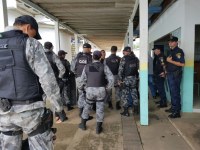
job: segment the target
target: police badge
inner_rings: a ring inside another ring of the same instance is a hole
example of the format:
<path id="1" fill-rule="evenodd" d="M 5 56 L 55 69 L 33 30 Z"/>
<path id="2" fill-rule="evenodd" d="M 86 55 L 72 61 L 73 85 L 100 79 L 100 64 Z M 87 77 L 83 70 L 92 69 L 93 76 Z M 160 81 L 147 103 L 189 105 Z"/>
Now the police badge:
<path id="1" fill-rule="evenodd" d="M 181 57 L 181 53 L 177 53 L 176 56 L 179 60 Z"/>

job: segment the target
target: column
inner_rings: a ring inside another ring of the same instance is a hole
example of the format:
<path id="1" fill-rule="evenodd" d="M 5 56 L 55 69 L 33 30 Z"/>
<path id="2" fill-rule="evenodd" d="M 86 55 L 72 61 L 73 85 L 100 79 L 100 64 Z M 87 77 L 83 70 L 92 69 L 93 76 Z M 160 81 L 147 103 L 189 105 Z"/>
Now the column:
<path id="1" fill-rule="evenodd" d="M 1 17 L 0 26 L 0 32 L 3 32 L 5 27 L 8 26 L 8 20 L 7 7 L 6 0 L 0 0 L 0 19 Z"/>
<path id="2" fill-rule="evenodd" d="M 55 45 L 56 51 L 57 53 L 60 49 L 60 41 L 59 28 L 59 21 L 57 21 L 59 20 L 55 21 Z"/>
<path id="3" fill-rule="evenodd" d="M 132 51 L 133 49 L 133 21 L 129 19 L 129 30 L 128 28 L 129 32 L 129 44 L 128 44 L 131 48 Z"/>
<path id="4" fill-rule="evenodd" d="M 74 34 L 75 40 L 75 47 L 76 55 L 79 51 L 78 40 L 78 35 L 76 34 Z"/>
<path id="5" fill-rule="evenodd" d="M 141 0 L 139 6 L 139 10 L 140 10 L 139 14 L 140 18 L 140 121 L 141 125 L 148 125 L 148 0 Z"/>

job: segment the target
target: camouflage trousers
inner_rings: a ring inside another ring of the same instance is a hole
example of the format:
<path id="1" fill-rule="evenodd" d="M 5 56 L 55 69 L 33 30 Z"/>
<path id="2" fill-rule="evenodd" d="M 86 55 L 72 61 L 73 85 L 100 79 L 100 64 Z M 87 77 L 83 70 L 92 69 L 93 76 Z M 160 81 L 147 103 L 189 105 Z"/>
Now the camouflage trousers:
<path id="1" fill-rule="evenodd" d="M 86 102 L 85 103 L 86 99 L 86 95 L 84 91 L 78 89 L 78 106 L 79 108 L 83 108 L 85 106 Z M 79 85 L 81 82 L 81 77 L 77 77 L 76 80 L 76 84 L 78 88 L 79 86 Z"/>
<path id="2" fill-rule="evenodd" d="M 41 116 L 42 116 L 44 112 L 44 108 L 40 108 L 38 109 L 31 110 L 29 111 L 25 111 L 20 113 L 16 113 L 12 112 L 2 115 L 0 115 L 0 131 L 4 132 L 11 131 L 18 131 L 22 130 L 25 134 L 28 134 L 35 130 L 37 126 L 41 123 Z M 53 138 L 54 134 L 50 131 L 43 132 L 45 133 L 35 135 L 35 136 L 28 137 L 30 150 L 53 150 Z M 22 140 L 23 136 L 22 134 L 9 136 L 2 133 L 0 135 L 0 150 L 21 150 Z"/>
<path id="3" fill-rule="evenodd" d="M 129 77 L 125 77 L 122 89 L 121 97 L 122 101 L 122 106 L 127 108 L 128 106 L 129 108 L 129 102 L 128 104 L 129 98 L 129 93 L 130 93 L 133 100 L 133 105 L 136 106 L 138 105 L 138 98 L 136 86 L 137 86 L 137 80 L 135 76 L 127 76 Z"/>
<path id="4" fill-rule="evenodd" d="M 104 118 L 104 99 L 106 95 L 106 92 L 105 87 L 89 87 L 87 88 L 86 89 L 86 104 L 83 111 L 82 116 L 83 119 L 87 119 L 89 118 L 89 114 L 92 108 L 92 104 L 95 103 L 96 103 L 96 118 L 97 122 L 103 122 Z"/>
<path id="5" fill-rule="evenodd" d="M 65 84 L 64 84 L 62 89 L 60 89 L 61 91 L 61 99 L 64 105 L 70 104 L 70 101 L 68 95 L 68 86 Z"/>
<path id="6" fill-rule="evenodd" d="M 115 93 L 115 101 L 118 102 L 120 101 L 120 89 L 118 85 L 118 75 L 114 75 L 114 86 L 113 86 Z M 106 100 L 105 101 L 107 102 L 112 101 L 112 95 L 114 94 L 112 89 L 108 90 L 107 91 Z"/>

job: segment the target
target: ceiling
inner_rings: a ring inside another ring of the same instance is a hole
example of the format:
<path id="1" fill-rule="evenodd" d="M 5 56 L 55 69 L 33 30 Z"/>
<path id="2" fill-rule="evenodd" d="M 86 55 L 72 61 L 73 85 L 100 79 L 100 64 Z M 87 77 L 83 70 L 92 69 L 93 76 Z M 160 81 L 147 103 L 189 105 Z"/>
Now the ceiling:
<path id="1" fill-rule="evenodd" d="M 114 45 L 118 46 L 118 49 L 121 49 L 128 26 L 128 22 L 133 10 L 134 5 L 136 0 L 30 0 L 34 3 L 52 15 L 59 19 L 59 21 L 65 24 L 70 27 L 78 33 L 84 35 L 84 37 L 92 42 L 102 49 L 106 50 L 110 50 L 110 46 Z"/>

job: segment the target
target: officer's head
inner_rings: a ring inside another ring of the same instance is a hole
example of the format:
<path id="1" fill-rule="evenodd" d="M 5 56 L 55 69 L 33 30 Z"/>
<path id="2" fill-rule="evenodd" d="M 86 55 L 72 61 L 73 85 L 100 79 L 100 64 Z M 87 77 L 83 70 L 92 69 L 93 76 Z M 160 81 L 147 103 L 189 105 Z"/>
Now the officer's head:
<path id="1" fill-rule="evenodd" d="M 117 46 L 112 46 L 111 48 L 111 52 L 112 54 L 116 54 L 117 50 Z"/>
<path id="2" fill-rule="evenodd" d="M 101 56 L 102 54 L 101 58 L 104 59 L 105 59 L 106 54 L 105 50 L 101 50 Z"/>
<path id="3" fill-rule="evenodd" d="M 85 43 L 84 45 L 83 43 L 83 52 L 86 53 L 91 53 L 91 45 L 89 43 Z"/>
<path id="4" fill-rule="evenodd" d="M 93 53 L 93 59 L 96 60 L 100 60 L 101 56 L 102 56 L 101 51 L 95 50 Z"/>
<path id="5" fill-rule="evenodd" d="M 41 37 L 38 31 L 38 25 L 35 19 L 31 16 L 27 15 L 24 15 L 16 18 L 14 24 L 12 25 L 23 31 L 23 33 L 28 34 L 29 37 L 32 37 L 36 39 L 41 39 Z"/>
<path id="6" fill-rule="evenodd" d="M 67 53 L 68 52 L 66 52 L 63 50 L 59 50 L 58 53 L 59 58 L 60 58 L 64 59 Z"/>
<path id="7" fill-rule="evenodd" d="M 132 54 L 131 53 L 131 47 L 127 46 L 126 46 L 123 51 L 124 56 Z"/>
<path id="8" fill-rule="evenodd" d="M 169 40 L 168 39 L 169 46 L 172 50 L 173 49 L 178 46 L 178 38 L 174 36 L 171 36 Z"/>
<path id="9" fill-rule="evenodd" d="M 155 47 L 151 50 L 153 50 L 155 55 L 159 55 L 161 53 L 161 49 L 157 46 L 153 46 Z"/>
<path id="10" fill-rule="evenodd" d="M 53 44 L 52 43 L 47 41 L 47 42 L 44 43 L 44 48 L 49 50 L 52 51 L 53 49 Z"/>

